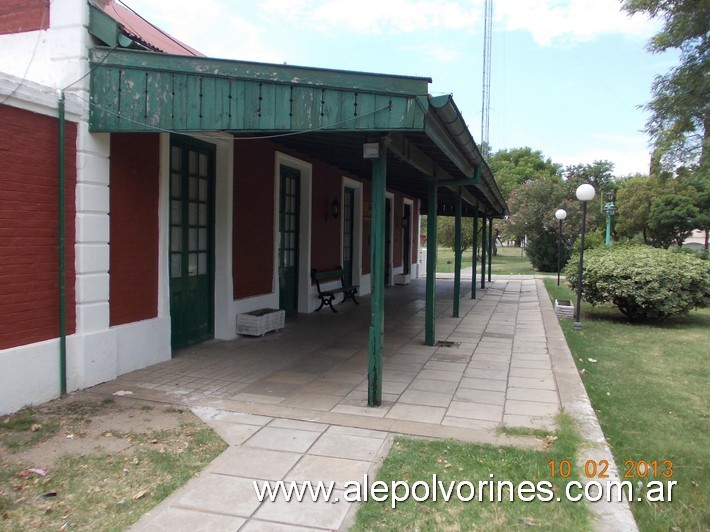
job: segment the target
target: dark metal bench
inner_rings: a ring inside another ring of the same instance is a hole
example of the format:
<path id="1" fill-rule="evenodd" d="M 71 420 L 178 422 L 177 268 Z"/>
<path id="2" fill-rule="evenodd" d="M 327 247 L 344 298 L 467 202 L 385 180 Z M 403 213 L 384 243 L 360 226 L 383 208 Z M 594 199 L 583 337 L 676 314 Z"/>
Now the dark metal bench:
<path id="1" fill-rule="evenodd" d="M 337 294 L 342 293 L 343 297 L 342 303 L 351 298 L 355 304 L 359 304 L 355 297 L 357 293 L 359 286 L 355 285 L 346 286 L 344 280 L 344 271 L 342 267 L 336 268 L 338 269 L 319 271 L 316 269 L 312 269 L 311 274 L 311 279 L 315 282 L 318 294 L 321 301 L 320 305 L 315 311 L 319 311 L 323 306 L 328 305 L 334 313 L 338 311 L 333 307 L 333 302 Z M 325 281 L 334 280 L 340 279 L 340 288 L 321 290 L 320 282 Z"/>

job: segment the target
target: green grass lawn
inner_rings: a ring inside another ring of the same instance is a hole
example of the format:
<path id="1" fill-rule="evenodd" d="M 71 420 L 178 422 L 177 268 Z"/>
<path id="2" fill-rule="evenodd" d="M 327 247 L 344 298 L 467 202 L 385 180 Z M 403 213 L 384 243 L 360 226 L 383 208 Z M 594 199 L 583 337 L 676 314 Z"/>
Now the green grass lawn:
<path id="1" fill-rule="evenodd" d="M 673 467 L 672 480 L 677 481 L 671 503 L 632 503 L 632 510 L 641 530 L 710 530 L 710 394 L 707 389 L 710 382 L 710 360 L 707 355 L 710 342 L 710 309 L 695 311 L 684 317 L 677 317 L 658 325 L 636 325 L 628 323 L 620 312 L 610 306 L 595 308 L 583 303 L 582 332 L 572 331 L 572 320 L 562 320 L 562 327 L 592 403 L 611 447 L 621 474 L 633 463 L 643 460 L 660 464 L 657 479 L 661 480 L 662 461 L 671 460 Z M 546 280 L 546 286 L 553 299 L 573 299 L 572 293 L 564 287 L 556 288 L 556 281 Z"/>
<path id="2" fill-rule="evenodd" d="M 519 248 L 498 246 L 498 254 L 492 258 L 492 274 L 506 275 L 517 274 L 531 275 L 535 273 L 530 262 L 524 252 Z M 453 273 L 454 269 L 454 252 L 449 248 L 439 247 L 437 253 L 437 272 L 442 273 Z M 462 254 L 462 268 L 470 268 L 472 264 L 472 251 L 468 250 Z M 477 264 L 477 270 L 480 274 L 480 259 Z"/>
<path id="3" fill-rule="evenodd" d="M 445 486 L 462 482 L 470 482 L 477 486 L 479 481 L 489 481 L 492 474 L 494 481 L 510 481 L 516 485 L 523 481 L 539 482 L 548 480 L 556 497 L 563 493 L 565 484 L 564 479 L 551 477 L 549 462 L 571 459 L 574 455 L 579 439 L 569 419 L 561 415 L 556 442 L 546 451 L 541 451 L 471 444 L 449 440 L 428 441 L 401 437 L 396 439 L 376 478 L 390 486 L 394 481 L 407 481 L 412 488 L 417 482 L 432 483 L 433 474 Z M 359 506 L 353 530 L 359 531 L 378 530 L 468 530 L 492 531 L 533 528 L 545 530 L 563 530 L 578 531 L 591 530 L 590 516 L 585 504 L 566 502 L 520 501 L 510 502 L 504 490 L 504 502 L 489 503 L 487 490 L 481 502 L 476 498 L 469 502 L 462 502 L 455 495 L 446 503 L 440 493 L 437 502 L 430 500 L 418 502 L 411 498 L 392 507 L 391 500 L 384 502 L 368 501 Z M 424 497 L 423 485 L 417 493 L 420 498 Z M 463 489 L 464 498 L 471 492 Z"/>

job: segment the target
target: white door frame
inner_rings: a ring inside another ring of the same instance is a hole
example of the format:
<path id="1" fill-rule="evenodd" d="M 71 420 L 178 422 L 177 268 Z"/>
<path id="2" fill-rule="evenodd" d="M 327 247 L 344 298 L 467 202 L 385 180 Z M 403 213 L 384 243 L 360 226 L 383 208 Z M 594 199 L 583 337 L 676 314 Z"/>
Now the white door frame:
<path id="1" fill-rule="evenodd" d="M 311 267 L 311 247 L 312 175 L 312 164 L 283 153 L 277 151 L 275 155 L 274 182 L 274 263 L 274 294 L 278 297 L 279 292 L 278 261 L 278 254 L 280 243 L 279 220 L 280 176 L 280 169 L 282 165 L 296 169 L 301 172 L 300 181 L 299 234 L 298 310 L 299 314 L 311 312 L 309 306 L 314 306 L 315 302 L 311 295 L 310 271 Z"/>

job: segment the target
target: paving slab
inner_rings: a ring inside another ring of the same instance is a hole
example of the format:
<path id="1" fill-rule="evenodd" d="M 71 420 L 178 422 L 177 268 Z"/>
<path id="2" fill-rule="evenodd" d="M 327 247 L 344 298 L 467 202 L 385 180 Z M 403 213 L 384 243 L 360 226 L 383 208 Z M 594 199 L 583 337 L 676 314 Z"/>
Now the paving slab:
<path id="1" fill-rule="evenodd" d="M 196 532 L 235 531 L 244 530 L 243 525 L 248 522 L 247 518 L 227 515 L 192 509 L 185 509 L 173 506 L 167 508 L 159 513 L 145 526 L 141 525 L 134 526 L 132 530 L 148 530 L 158 532 L 192 531 Z"/>
<path id="2" fill-rule="evenodd" d="M 301 458 L 302 454 L 298 452 L 277 451 L 255 447 L 250 447 L 235 445 L 226 450 L 212 462 L 210 470 L 216 473 L 254 479 L 271 480 L 280 480 L 290 471 Z"/>
<path id="3" fill-rule="evenodd" d="M 253 447 L 283 451 L 304 452 L 317 440 L 320 433 L 302 430 L 273 427 L 265 427 L 258 432 L 247 441 L 245 445 Z"/>
<path id="4" fill-rule="evenodd" d="M 175 507 L 191 509 L 217 514 L 238 516 L 248 518 L 259 507 L 259 503 L 254 496 L 253 480 L 235 476 L 212 473 L 207 473 L 192 482 L 191 489 L 187 490 L 176 500 Z"/>

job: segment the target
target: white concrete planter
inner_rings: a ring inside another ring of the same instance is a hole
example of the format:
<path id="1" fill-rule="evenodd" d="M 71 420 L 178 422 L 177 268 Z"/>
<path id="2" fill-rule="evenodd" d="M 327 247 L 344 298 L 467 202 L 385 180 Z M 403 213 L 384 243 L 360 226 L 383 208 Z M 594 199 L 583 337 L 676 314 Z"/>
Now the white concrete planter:
<path id="1" fill-rule="evenodd" d="M 409 284 L 411 279 L 411 275 L 409 274 L 396 274 L 394 277 L 394 281 L 396 285 L 405 285 Z"/>
<path id="2" fill-rule="evenodd" d="M 237 314 L 237 334 L 256 336 L 263 336 L 265 333 L 283 328 L 285 324 L 285 310 L 264 308 L 246 313 Z"/>
<path id="3" fill-rule="evenodd" d="M 574 315 L 574 306 L 570 300 L 560 300 L 556 299 L 554 303 L 554 308 L 555 312 L 559 318 L 572 318 Z"/>

